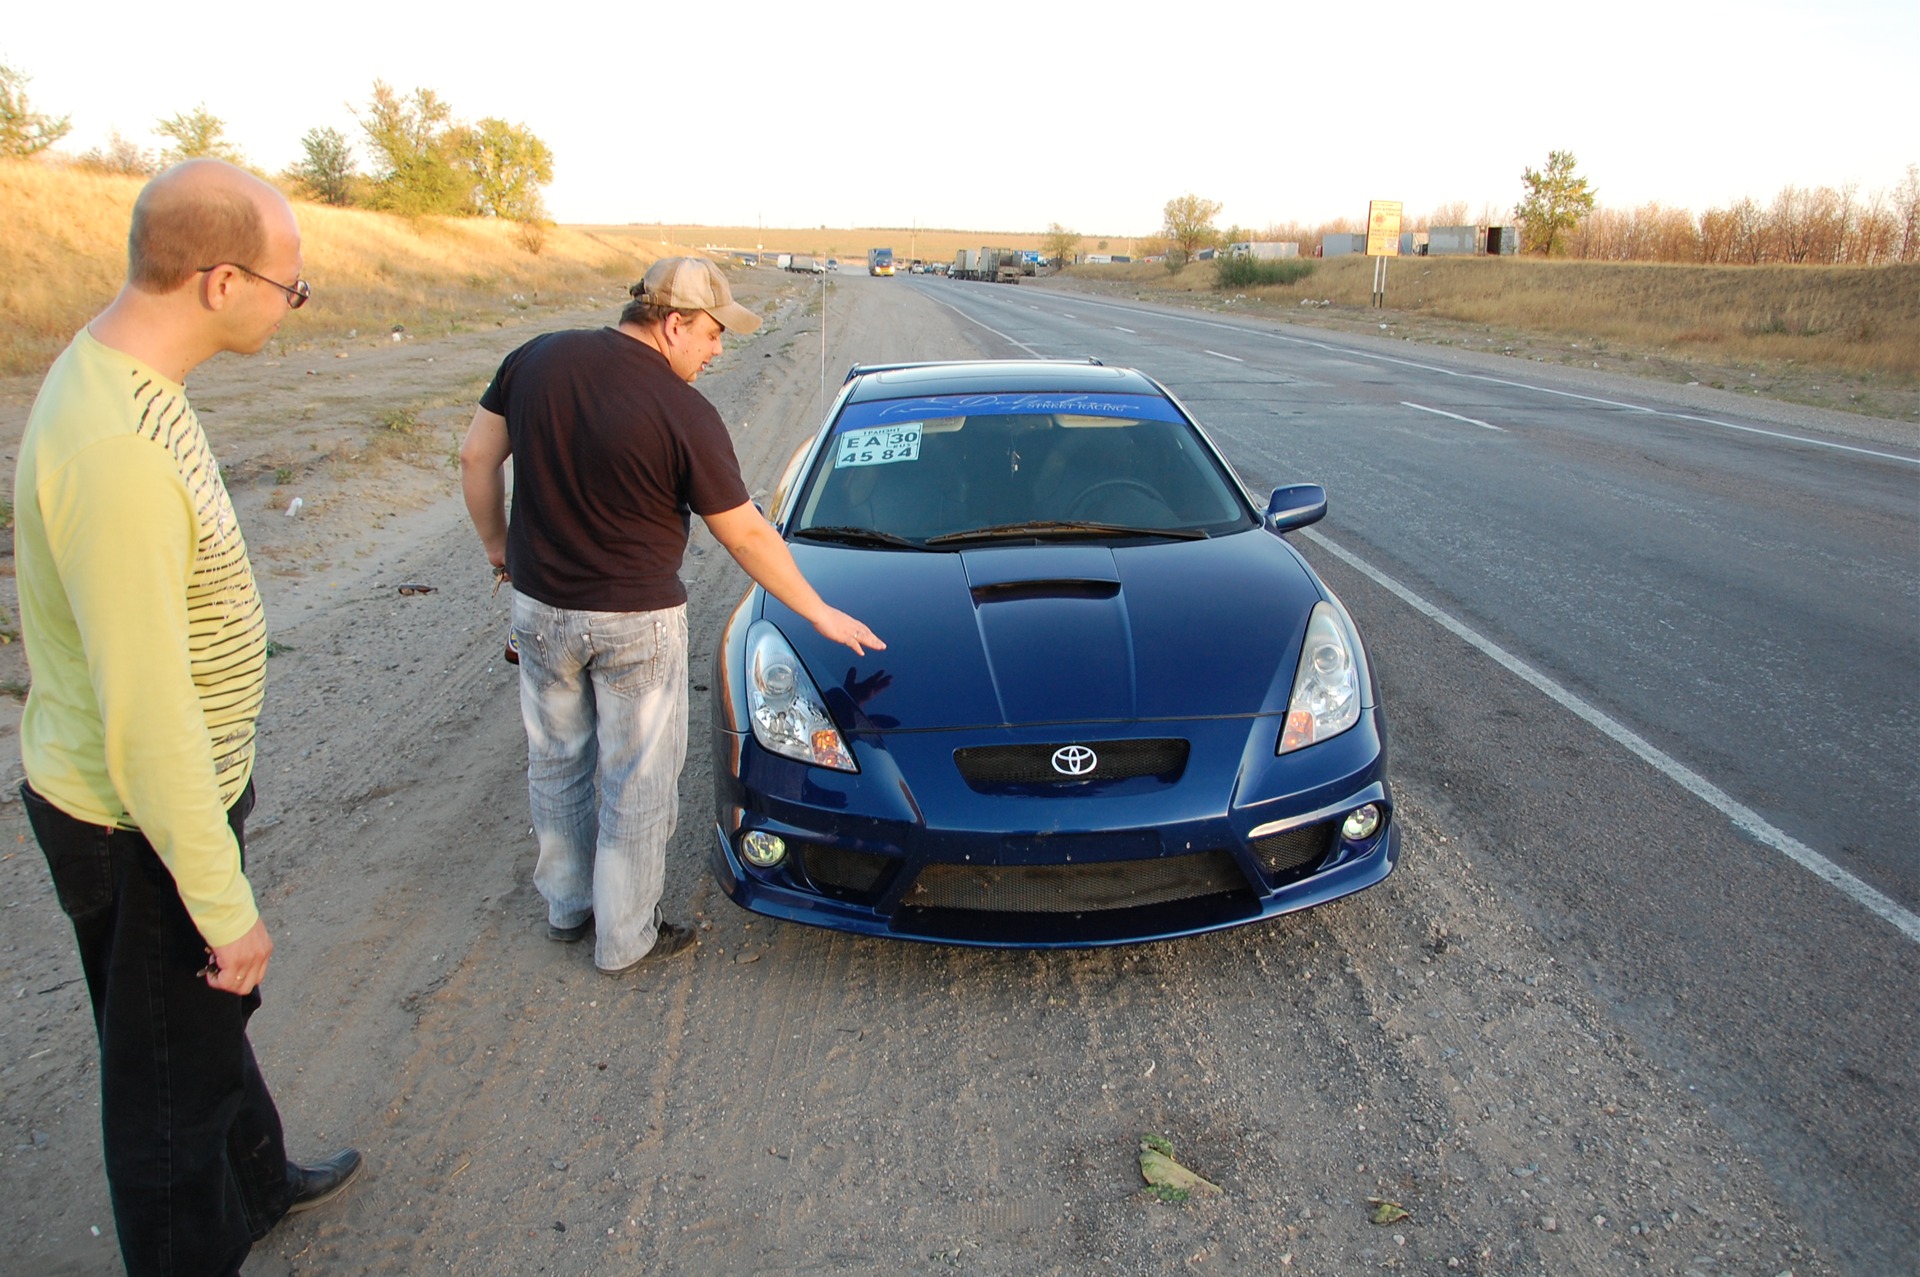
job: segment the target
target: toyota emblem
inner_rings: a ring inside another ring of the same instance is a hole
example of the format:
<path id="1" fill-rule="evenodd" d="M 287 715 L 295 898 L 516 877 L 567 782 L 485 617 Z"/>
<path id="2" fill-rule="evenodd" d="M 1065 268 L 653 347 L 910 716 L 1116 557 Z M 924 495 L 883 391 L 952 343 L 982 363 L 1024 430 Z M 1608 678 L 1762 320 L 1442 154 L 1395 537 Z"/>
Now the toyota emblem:
<path id="1" fill-rule="evenodd" d="M 1070 745 L 1058 749 L 1052 754 L 1051 763 L 1056 772 L 1069 776 L 1081 776 L 1091 773 L 1097 767 L 1098 761 L 1095 751 L 1083 745 Z"/>

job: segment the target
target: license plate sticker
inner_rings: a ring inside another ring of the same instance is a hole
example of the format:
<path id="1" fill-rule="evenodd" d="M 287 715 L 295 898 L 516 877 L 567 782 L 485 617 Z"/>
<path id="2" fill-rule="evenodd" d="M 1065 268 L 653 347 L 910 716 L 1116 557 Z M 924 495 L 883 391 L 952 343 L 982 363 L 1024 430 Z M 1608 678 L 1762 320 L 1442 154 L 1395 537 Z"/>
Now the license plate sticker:
<path id="1" fill-rule="evenodd" d="M 919 457 L 922 432 L 920 422 L 847 430 L 838 437 L 834 468 L 916 461 Z"/>

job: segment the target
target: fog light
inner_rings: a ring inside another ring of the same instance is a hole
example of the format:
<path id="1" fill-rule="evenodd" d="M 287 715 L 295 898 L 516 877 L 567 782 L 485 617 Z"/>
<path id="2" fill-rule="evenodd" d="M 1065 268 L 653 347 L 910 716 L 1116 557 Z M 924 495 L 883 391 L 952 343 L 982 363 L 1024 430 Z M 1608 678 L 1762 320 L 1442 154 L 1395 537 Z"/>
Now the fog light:
<path id="1" fill-rule="evenodd" d="M 1360 842 L 1371 837 L 1379 828 L 1382 817 L 1381 809 L 1375 804 L 1368 803 L 1350 813 L 1345 819 L 1342 826 L 1342 837 L 1349 841 Z"/>
<path id="2" fill-rule="evenodd" d="M 749 864 L 763 869 L 774 867 L 784 859 L 786 852 L 785 841 L 778 836 L 763 831 L 755 830 L 744 835 L 741 841 L 741 850 L 743 857 Z"/>

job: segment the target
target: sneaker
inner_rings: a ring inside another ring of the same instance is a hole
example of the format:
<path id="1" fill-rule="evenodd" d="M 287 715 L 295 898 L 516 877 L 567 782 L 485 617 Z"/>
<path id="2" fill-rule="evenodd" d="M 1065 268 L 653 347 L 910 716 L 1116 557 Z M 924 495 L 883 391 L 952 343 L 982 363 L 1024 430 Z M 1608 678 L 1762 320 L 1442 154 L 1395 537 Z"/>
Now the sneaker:
<path id="1" fill-rule="evenodd" d="M 564 943 L 575 943 L 586 937 L 592 929 L 593 917 L 590 913 L 585 919 L 571 927 L 562 927 L 549 922 L 547 932 L 548 938 L 553 941 Z"/>
<path id="2" fill-rule="evenodd" d="M 668 958 L 697 946 L 698 938 L 694 929 L 663 921 L 657 927 L 656 939 L 651 949 L 635 961 L 617 969 L 599 968 L 605 975 L 618 976 L 634 970 L 644 964 Z"/>

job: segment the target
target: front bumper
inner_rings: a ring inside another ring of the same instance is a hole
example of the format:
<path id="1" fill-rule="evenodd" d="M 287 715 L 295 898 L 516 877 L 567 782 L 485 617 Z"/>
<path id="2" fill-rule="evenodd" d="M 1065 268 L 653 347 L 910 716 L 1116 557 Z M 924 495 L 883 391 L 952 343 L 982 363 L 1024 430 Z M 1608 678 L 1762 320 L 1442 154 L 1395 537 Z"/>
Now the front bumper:
<path id="1" fill-rule="evenodd" d="M 716 821 L 710 861 L 716 880 L 734 903 L 759 914 L 860 934 L 940 943 L 1029 948 L 1080 947 L 1164 939 L 1241 925 L 1329 902 L 1384 880 L 1399 858 L 1399 833 L 1385 771 L 1385 741 L 1376 711 L 1335 739 L 1280 757 L 1272 755 L 1276 724 L 1267 719 L 1012 729 L 974 732 L 880 733 L 849 738 L 861 771 L 848 775 L 768 755 L 748 736 L 716 728 Z M 1177 735 L 1191 743 L 1184 771 L 1171 783 L 1142 778 L 1097 786 L 980 785 L 963 779 L 953 754 L 966 746 L 1064 743 L 1063 729 L 1100 741 Z M 768 869 L 748 864 L 740 840 L 753 830 L 779 837 L 788 849 L 784 860 Z M 1362 840 L 1342 837 L 1344 817 L 1367 803 L 1380 809 L 1380 826 Z"/>

